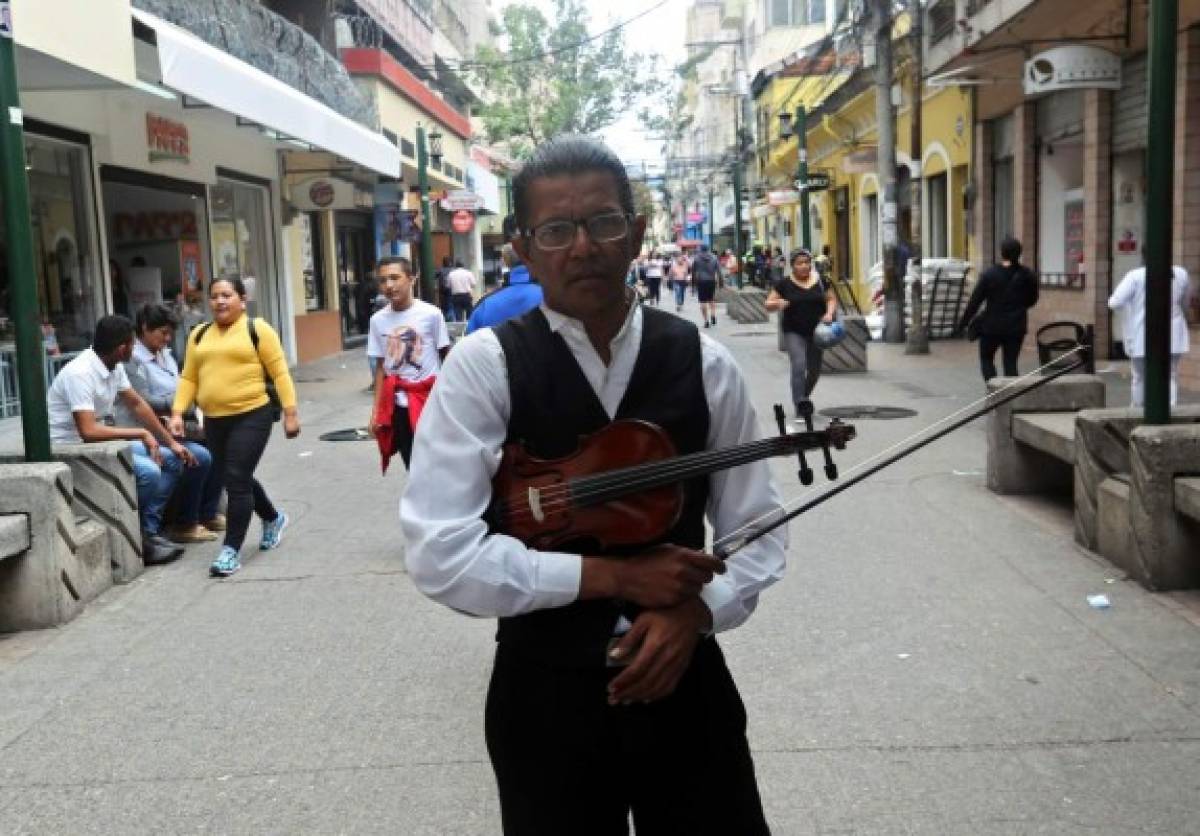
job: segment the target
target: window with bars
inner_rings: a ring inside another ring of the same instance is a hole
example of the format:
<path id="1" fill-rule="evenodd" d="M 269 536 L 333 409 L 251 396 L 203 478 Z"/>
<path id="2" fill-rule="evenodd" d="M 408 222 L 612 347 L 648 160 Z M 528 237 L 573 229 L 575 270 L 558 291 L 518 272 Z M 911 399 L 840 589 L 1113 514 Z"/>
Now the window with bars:
<path id="1" fill-rule="evenodd" d="M 767 6 L 767 18 L 769 27 L 792 27 L 825 22 L 826 16 L 826 0 L 766 0 Z"/>

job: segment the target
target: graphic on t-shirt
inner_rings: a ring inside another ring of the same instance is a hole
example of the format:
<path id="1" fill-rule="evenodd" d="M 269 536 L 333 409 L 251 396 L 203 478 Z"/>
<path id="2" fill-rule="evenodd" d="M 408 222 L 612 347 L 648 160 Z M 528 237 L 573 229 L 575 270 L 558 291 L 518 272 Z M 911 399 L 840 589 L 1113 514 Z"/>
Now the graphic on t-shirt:
<path id="1" fill-rule="evenodd" d="M 411 366 L 420 370 L 420 362 L 423 352 L 423 345 L 421 335 L 410 326 L 403 325 L 396 328 L 387 337 L 386 356 L 389 368 L 393 369 L 398 373 L 406 366 Z"/>

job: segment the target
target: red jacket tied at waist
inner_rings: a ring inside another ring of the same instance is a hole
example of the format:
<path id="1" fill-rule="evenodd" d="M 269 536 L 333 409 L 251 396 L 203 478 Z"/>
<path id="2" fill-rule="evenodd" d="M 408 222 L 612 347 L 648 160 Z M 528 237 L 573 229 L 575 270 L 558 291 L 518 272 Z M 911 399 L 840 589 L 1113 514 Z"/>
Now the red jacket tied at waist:
<path id="1" fill-rule="evenodd" d="M 395 397 L 398 390 L 406 393 L 408 397 L 408 414 L 411 428 L 415 432 L 421 414 L 437 377 L 431 376 L 419 381 L 409 381 L 394 375 L 386 375 L 383 380 L 383 388 L 378 401 L 375 415 L 376 437 L 381 456 L 381 470 L 385 475 L 391 458 L 394 454 L 393 417 L 396 406 Z"/>

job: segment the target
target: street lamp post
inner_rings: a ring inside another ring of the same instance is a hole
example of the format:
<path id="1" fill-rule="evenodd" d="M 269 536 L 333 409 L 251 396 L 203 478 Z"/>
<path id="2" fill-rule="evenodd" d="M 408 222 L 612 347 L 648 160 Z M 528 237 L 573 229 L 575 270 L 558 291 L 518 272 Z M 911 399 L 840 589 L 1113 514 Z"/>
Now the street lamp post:
<path id="1" fill-rule="evenodd" d="M 795 185 L 800 194 L 800 210 L 801 244 L 804 249 L 811 250 L 811 242 L 808 189 L 807 126 L 806 107 L 799 106 L 793 119 L 793 114 L 785 111 L 778 114 L 780 137 L 788 140 L 794 133 L 798 143 L 798 167 Z"/>
<path id="2" fill-rule="evenodd" d="M 437 290 L 434 274 L 435 269 L 432 248 L 433 215 L 430 194 L 428 168 L 430 163 L 439 163 L 442 157 L 442 134 L 435 128 L 428 136 L 428 148 L 427 148 L 425 128 L 419 124 L 416 129 L 418 168 L 418 187 L 420 195 L 422 218 L 421 247 L 421 295 L 424 300 L 432 304 L 437 304 L 436 296 Z"/>
<path id="3" fill-rule="evenodd" d="M 39 320 L 22 118 L 16 74 L 9 4 L 3 1 L 0 5 L 0 99 L 0 109 L 10 115 L 0 128 L 0 197 L 3 203 L 3 218 L 7 231 L 7 268 L 10 279 L 10 314 L 14 322 L 18 389 L 21 408 L 25 459 L 32 462 L 51 461 L 43 361 L 43 346 Z"/>

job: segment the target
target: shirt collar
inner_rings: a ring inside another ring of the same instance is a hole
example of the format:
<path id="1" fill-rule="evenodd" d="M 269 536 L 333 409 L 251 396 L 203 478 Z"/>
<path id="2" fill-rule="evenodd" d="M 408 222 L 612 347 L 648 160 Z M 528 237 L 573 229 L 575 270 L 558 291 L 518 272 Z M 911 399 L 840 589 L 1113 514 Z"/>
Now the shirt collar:
<path id="1" fill-rule="evenodd" d="M 91 347 L 84 352 L 84 355 L 94 371 L 100 375 L 101 379 L 107 380 L 112 372 L 104 363 L 95 351 Z"/>
<path id="2" fill-rule="evenodd" d="M 550 308 L 543 302 L 540 307 L 547 320 L 550 330 L 556 333 L 569 327 L 580 333 L 586 333 L 586 329 L 580 321 L 557 312 Z M 610 345 L 619 343 L 626 337 L 630 330 L 640 327 L 642 314 L 638 300 L 634 294 L 621 328 L 611 341 Z M 632 292 L 627 289 L 627 294 Z"/>

